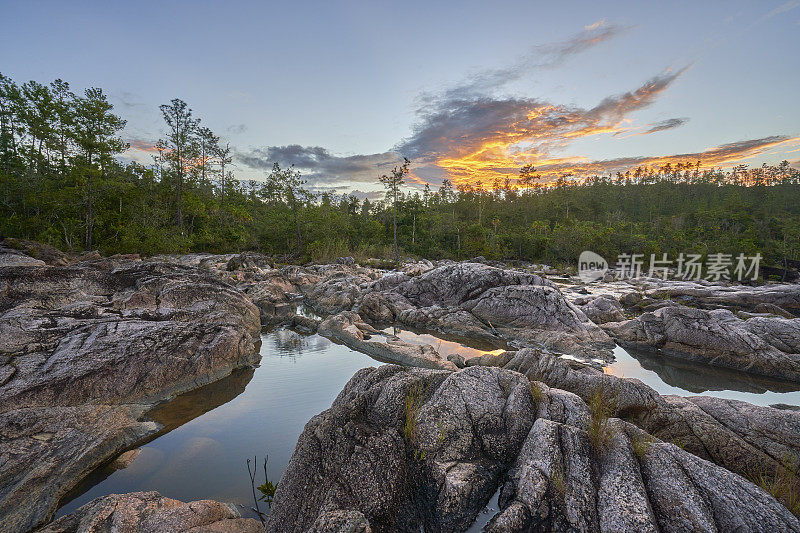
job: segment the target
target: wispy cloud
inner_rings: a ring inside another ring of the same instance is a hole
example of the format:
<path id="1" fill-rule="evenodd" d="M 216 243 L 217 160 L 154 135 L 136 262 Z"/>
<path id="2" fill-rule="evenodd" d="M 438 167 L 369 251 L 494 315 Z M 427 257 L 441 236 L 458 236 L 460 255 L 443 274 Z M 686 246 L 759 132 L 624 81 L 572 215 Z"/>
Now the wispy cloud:
<path id="1" fill-rule="evenodd" d="M 587 160 L 563 162 L 543 165 L 538 169 L 545 178 L 553 178 L 559 176 L 577 176 L 600 175 L 618 172 L 624 172 L 636 167 L 659 167 L 669 163 L 701 163 L 700 168 L 703 169 L 733 165 L 755 157 L 767 155 L 771 150 L 779 150 L 784 151 L 787 147 L 800 145 L 800 137 L 780 136 L 771 136 L 763 138 L 740 141 L 715 146 L 700 152 L 686 153 L 657 156 L 640 156 L 591 161 Z"/>
<path id="2" fill-rule="evenodd" d="M 689 121 L 688 117 L 672 118 L 645 125 L 635 125 L 635 113 L 653 105 L 689 68 L 667 69 L 632 90 L 604 98 L 594 107 L 581 107 L 530 97 L 499 96 L 499 89 L 540 69 L 557 67 L 573 56 L 609 40 L 630 29 L 601 20 L 584 27 L 583 31 L 562 42 L 536 46 L 509 67 L 477 71 L 463 83 L 419 96 L 412 133 L 387 152 L 362 155 L 335 155 L 323 147 L 293 145 L 264 147 L 237 154 L 238 161 L 252 168 L 269 170 L 275 161 L 284 166 L 294 164 L 317 187 L 354 187 L 361 183 L 373 183 L 405 156 L 413 161 L 411 183 L 440 183 L 445 177 L 456 183 L 488 183 L 496 179 L 517 178 L 520 166 L 532 163 L 545 180 L 565 175 L 587 175 L 623 171 L 638 166 L 655 166 L 670 163 L 702 160 L 701 167 L 729 165 L 797 143 L 800 137 L 774 136 L 720 145 L 699 152 L 658 156 L 639 156 L 599 160 L 564 153 L 579 139 L 604 135 L 621 140 L 629 135 L 648 135 L 680 127 Z M 793 1 L 777 9 L 793 9 Z"/>
<path id="3" fill-rule="evenodd" d="M 800 0 L 790 0 L 786 2 L 766 13 L 763 17 L 764 20 L 768 19 L 780 14 L 788 12 L 796 8 L 800 7 Z"/>
<path id="4" fill-rule="evenodd" d="M 519 79 L 539 69 L 552 69 L 560 66 L 570 58 L 613 38 L 632 28 L 607 23 L 604 19 L 584 27 L 584 30 L 561 42 L 533 46 L 513 64 L 507 67 L 496 69 L 485 69 L 472 73 L 467 81 L 444 91 L 444 98 L 456 98 L 485 93 L 494 90 Z M 436 95 L 424 93 L 419 98 L 424 103 L 431 99 L 437 99 Z"/>
<path id="5" fill-rule="evenodd" d="M 676 128 L 681 126 L 687 123 L 690 119 L 687 117 L 682 118 L 673 118 L 661 121 L 655 123 L 644 133 L 648 133 L 647 134 Z"/>
<path id="6" fill-rule="evenodd" d="M 245 124 L 234 124 L 236 125 L 227 126 L 226 131 L 231 134 L 241 134 L 247 131 L 248 129 L 247 125 Z"/>

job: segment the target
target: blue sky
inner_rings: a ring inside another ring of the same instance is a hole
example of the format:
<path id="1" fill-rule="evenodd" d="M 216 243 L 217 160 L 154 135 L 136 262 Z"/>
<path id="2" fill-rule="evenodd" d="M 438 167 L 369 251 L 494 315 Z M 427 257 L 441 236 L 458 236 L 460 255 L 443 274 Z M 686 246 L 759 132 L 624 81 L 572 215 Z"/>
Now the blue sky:
<path id="1" fill-rule="evenodd" d="M 298 165 L 315 185 L 345 189 L 373 190 L 375 178 L 408 152 L 418 180 L 438 184 L 444 176 L 459 181 L 487 180 L 513 172 L 515 167 L 530 161 L 547 173 L 589 169 L 606 171 L 675 154 L 704 154 L 710 164 L 759 163 L 800 159 L 796 137 L 800 136 L 800 0 L 770 2 L 336 2 L 79 2 L 1 1 L 5 29 L 0 36 L 0 71 L 18 81 L 64 79 L 76 90 L 98 85 L 109 93 L 118 113 L 129 121 L 124 136 L 135 147 L 145 148 L 162 134 L 158 105 L 177 97 L 185 99 L 204 123 L 236 146 L 238 178 L 260 177 L 274 159 Z M 147 152 L 133 149 L 128 157 L 147 159 Z M 708 155 L 708 149 L 738 143 Z"/>

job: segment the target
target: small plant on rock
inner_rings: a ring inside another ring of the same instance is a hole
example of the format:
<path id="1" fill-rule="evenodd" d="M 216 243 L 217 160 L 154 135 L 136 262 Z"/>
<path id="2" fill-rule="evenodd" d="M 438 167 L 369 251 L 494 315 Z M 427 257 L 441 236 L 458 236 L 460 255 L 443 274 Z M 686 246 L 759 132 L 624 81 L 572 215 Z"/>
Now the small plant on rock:
<path id="1" fill-rule="evenodd" d="M 562 497 L 566 494 L 566 485 L 565 476 L 561 469 L 554 464 L 549 477 L 553 487 L 558 494 Z"/>
<path id="2" fill-rule="evenodd" d="M 407 393 L 405 399 L 405 405 L 404 436 L 407 441 L 411 443 L 416 443 L 418 435 L 418 431 L 416 419 L 421 408 L 427 391 L 426 385 L 421 382 L 415 382 Z"/>
<path id="3" fill-rule="evenodd" d="M 646 433 L 635 432 L 631 432 L 630 437 L 631 445 L 634 453 L 640 461 L 647 453 L 652 445 L 655 441 L 655 439 Z"/>
<path id="4" fill-rule="evenodd" d="M 588 400 L 587 405 L 589 409 L 590 417 L 588 432 L 591 445 L 598 452 L 602 451 L 609 443 L 613 436 L 613 430 L 609 425 L 609 418 L 613 416 L 616 412 L 618 396 L 616 392 L 609 391 L 602 385 L 595 388 Z"/>
<path id="5" fill-rule="evenodd" d="M 545 396 L 543 388 L 536 382 L 531 382 L 531 392 L 533 397 L 537 404 L 542 402 Z"/>
<path id="6" fill-rule="evenodd" d="M 786 508 L 796 516 L 800 517 L 800 478 L 797 471 L 800 470 L 800 461 L 797 457 L 787 456 L 782 460 L 782 464 L 776 468 L 774 472 L 770 474 L 764 470 L 754 473 L 749 476 L 750 480 L 783 504 Z"/>

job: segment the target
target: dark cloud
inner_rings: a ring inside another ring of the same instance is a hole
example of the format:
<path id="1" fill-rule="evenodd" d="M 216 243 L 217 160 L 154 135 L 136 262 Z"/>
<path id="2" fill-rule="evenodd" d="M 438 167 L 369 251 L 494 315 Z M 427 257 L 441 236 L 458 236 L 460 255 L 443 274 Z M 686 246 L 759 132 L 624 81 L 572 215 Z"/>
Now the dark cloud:
<path id="1" fill-rule="evenodd" d="M 687 123 L 690 119 L 686 117 L 681 118 L 674 118 L 668 119 L 654 123 L 649 129 L 644 132 L 646 134 L 654 133 L 679 127 Z"/>
<path id="2" fill-rule="evenodd" d="M 246 132 L 248 128 L 246 124 L 237 124 L 229 126 L 226 130 L 227 132 L 233 134 L 240 134 Z"/>
<path id="3" fill-rule="evenodd" d="M 293 165 L 301 171 L 311 184 L 331 184 L 339 182 L 369 182 L 376 181 L 378 176 L 386 172 L 400 161 L 400 157 L 394 152 L 388 152 L 377 154 L 342 156 L 332 154 L 322 147 L 294 145 L 272 146 L 257 148 L 245 153 L 240 152 L 235 155 L 238 161 L 252 168 L 270 171 L 276 161 L 282 167 Z"/>

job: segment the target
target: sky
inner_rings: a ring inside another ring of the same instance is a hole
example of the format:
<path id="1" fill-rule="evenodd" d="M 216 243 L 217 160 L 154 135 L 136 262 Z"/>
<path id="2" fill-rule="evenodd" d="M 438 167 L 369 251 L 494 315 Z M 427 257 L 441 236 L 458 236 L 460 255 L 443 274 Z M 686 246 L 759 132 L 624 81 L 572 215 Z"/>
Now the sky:
<path id="1" fill-rule="evenodd" d="M 262 179 L 275 162 L 299 168 L 313 188 L 373 195 L 381 188 L 376 179 L 407 157 L 412 161 L 410 187 L 439 186 L 443 180 L 489 186 L 495 179 L 516 178 L 520 167 L 532 163 L 544 179 L 621 171 L 637 166 L 700 160 L 703 167 L 800 161 L 800 1 L 572 2 L 379 2 L 262 2 L 218 1 L 58 2 L 0 0 L 4 23 L 0 38 L 0 71 L 17 81 L 65 79 L 75 91 L 102 86 L 127 124 L 122 136 L 132 146 L 123 158 L 149 163 L 154 142 L 165 133 L 158 106 L 178 97 L 186 101 L 201 121 L 234 147 L 237 178 Z"/>

